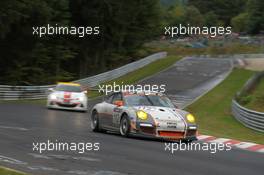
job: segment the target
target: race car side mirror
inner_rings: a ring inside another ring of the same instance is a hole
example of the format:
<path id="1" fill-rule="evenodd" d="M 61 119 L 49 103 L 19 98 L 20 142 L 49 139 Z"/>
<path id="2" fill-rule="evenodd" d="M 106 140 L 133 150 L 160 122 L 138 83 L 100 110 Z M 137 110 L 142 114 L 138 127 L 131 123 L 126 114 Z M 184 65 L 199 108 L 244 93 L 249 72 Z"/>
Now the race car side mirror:
<path id="1" fill-rule="evenodd" d="M 114 106 L 115 105 L 119 107 L 123 106 L 124 104 L 124 102 L 120 100 L 118 100 L 114 102 Z"/>
<path id="2" fill-rule="evenodd" d="M 85 94 L 89 93 L 86 91 L 88 90 L 82 92 L 86 93 Z"/>

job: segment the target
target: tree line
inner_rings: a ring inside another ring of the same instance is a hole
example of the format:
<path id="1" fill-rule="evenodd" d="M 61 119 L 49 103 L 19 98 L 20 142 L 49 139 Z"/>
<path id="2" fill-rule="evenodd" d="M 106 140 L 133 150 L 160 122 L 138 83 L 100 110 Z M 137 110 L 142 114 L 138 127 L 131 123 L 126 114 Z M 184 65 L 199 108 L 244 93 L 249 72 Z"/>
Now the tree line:
<path id="1" fill-rule="evenodd" d="M 170 6 L 166 9 L 165 16 L 164 14 L 165 21 L 172 25 L 181 24 L 189 24 L 195 26 L 206 26 L 210 27 L 215 26 L 232 26 L 234 32 L 241 32 L 249 34 L 258 34 L 264 31 L 264 11 L 263 13 L 264 6 L 264 0 L 201 0 L 176 0 L 176 5 Z M 171 0 L 161 0 L 167 3 Z"/>
<path id="2" fill-rule="evenodd" d="M 158 38 L 162 35 L 164 26 L 169 25 L 185 24 L 210 26 L 219 25 L 232 25 L 235 31 L 256 34 L 263 30 L 264 18 L 263 13 L 264 1 L 259 0 L 171 0 L 126 0 L 35 0 L 0 0 L 0 84 L 21 85 L 37 85 L 54 83 L 57 81 L 68 81 L 85 77 L 99 73 L 122 65 L 133 61 L 137 58 L 143 44 L 148 41 Z M 100 35 L 88 36 L 81 38 L 69 35 L 58 36 L 54 35 L 46 35 L 42 38 L 32 35 L 32 27 L 37 26 L 44 26 L 48 24 L 62 26 L 100 26 Z"/>
<path id="3" fill-rule="evenodd" d="M 160 8 L 158 0 L 135 0 L 131 1 L 115 0 L 16 0 L 0 0 L 0 84 L 25 85 L 34 85 L 54 83 L 57 81 L 67 81 L 85 77 L 91 75 L 116 67 L 129 62 L 133 61 L 133 56 L 143 43 L 157 35 L 156 29 L 160 27 Z M 62 26 L 100 26 L 100 35 L 83 37 L 67 36 L 46 35 L 40 38 L 32 35 L 32 27 L 37 26 L 45 26 L 48 24 Z"/>

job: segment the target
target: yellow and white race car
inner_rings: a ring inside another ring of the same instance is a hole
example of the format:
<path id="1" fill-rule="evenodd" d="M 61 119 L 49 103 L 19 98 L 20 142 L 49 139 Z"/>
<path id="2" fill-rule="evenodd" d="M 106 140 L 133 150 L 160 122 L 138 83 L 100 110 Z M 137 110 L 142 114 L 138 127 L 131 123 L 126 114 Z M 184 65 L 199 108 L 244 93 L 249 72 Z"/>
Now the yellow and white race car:
<path id="1" fill-rule="evenodd" d="M 82 90 L 82 88 L 80 84 L 74 83 L 70 83 L 62 82 L 57 84 L 55 88 L 49 89 L 49 94 L 47 100 L 47 107 L 50 108 L 55 109 L 59 109 L 74 110 L 86 112 L 88 103 L 87 91 Z"/>

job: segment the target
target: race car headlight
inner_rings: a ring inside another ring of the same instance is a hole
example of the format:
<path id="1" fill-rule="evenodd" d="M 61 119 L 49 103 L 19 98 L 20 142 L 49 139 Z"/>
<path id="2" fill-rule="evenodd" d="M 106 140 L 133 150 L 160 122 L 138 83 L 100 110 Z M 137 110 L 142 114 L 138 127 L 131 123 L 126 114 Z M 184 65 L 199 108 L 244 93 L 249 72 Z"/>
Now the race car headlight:
<path id="1" fill-rule="evenodd" d="M 58 97 L 54 94 L 51 94 L 50 99 L 52 100 L 56 100 L 57 98 Z"/>
<path id="2" fill-rule="evenodd" d="M 191 123 L 195 123 L 195 118 L 192 114 L 188 114 L 186 117 L 187 121 Z"/>
<path id="3" fill-rule="evenodd" d="M 137 112 L 137 117 L 142 120 L 146 120 L 148 116 L 149 115 L 145 112 L 141 110 L 140 110 L 138 111 Z"/>

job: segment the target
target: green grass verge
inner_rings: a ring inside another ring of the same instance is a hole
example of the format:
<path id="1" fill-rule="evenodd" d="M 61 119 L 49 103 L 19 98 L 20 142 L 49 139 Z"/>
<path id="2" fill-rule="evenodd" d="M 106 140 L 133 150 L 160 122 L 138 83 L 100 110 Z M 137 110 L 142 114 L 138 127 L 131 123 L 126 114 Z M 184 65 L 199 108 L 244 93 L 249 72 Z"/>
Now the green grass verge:
<path id="1" fill-rule="evenodd" d="M 6 168 L 0 166 L 0 175 L 27 175 L 24 173 L 20 172 L 7 168 Z"/>
<path id="2" fill-rule="evenodd" d="M 248 102 L 244 105 L 245 107 L 256 111 L 263 112 L 264 112 L 264 80 L 263 78 L 251 94 L 250 92 L 246 97 L 248 100 Z"/>
<path id="3" fill-rule="evenodd" d="M 201 98 L 193 104 L 188 107 L 187 110 L 193 113 L 196 117 L 197 122 L 199 126 L 199 130 L 201 134 L 212 135 L 218 137 L 222 137 L 236 139 L 246 141 L 254 142 L 264 144 L 264 134 L 250 129 L 245 127 L 234 118 L 231 113 L 231 101 L 234 96 L 236 92 L 240 90 L 248 79 L 255 73 L 247 70 L 235 69 L 229 76 L 229 77 L 207 94 Z"/>

